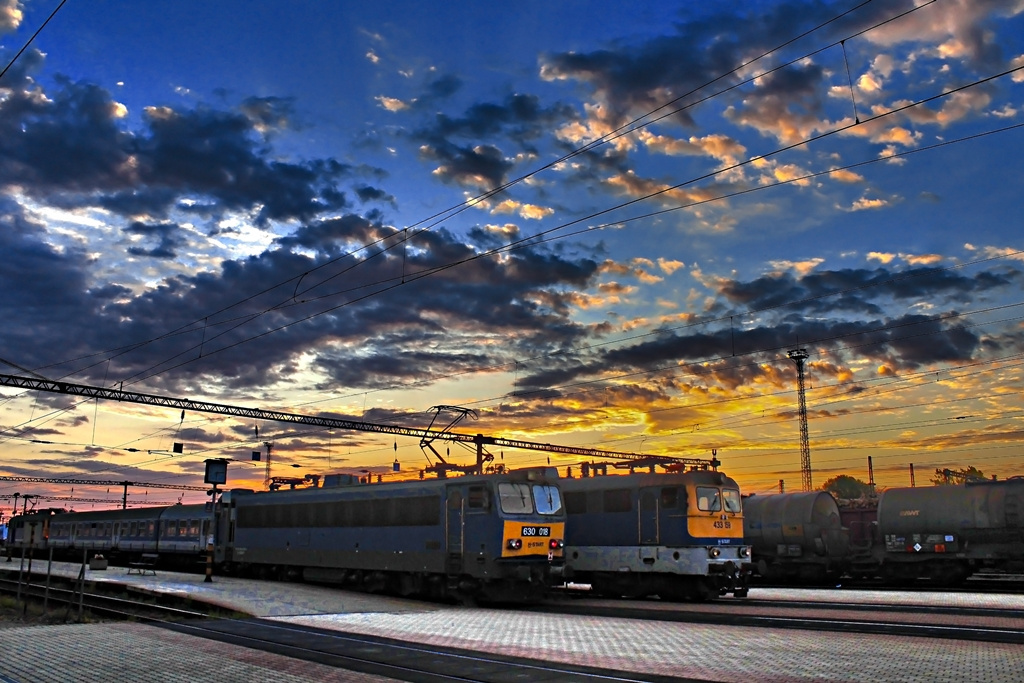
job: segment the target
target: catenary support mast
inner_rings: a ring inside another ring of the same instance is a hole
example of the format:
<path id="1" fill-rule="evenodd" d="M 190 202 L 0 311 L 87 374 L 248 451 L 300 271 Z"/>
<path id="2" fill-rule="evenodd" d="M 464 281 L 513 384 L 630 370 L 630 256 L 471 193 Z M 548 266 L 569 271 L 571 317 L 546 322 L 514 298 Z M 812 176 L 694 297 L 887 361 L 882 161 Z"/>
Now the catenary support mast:
<path id="1" fill-rule="evenodd" d="M 796 365 L 798 376 L 798 393 L 801 464 L 802 490 L 810 492 L 813 488 L 810 454 L 805 385 L 804 363 L 810 356 L 805 348 L 798 348 L 788 352 L 788 356 Z"/>

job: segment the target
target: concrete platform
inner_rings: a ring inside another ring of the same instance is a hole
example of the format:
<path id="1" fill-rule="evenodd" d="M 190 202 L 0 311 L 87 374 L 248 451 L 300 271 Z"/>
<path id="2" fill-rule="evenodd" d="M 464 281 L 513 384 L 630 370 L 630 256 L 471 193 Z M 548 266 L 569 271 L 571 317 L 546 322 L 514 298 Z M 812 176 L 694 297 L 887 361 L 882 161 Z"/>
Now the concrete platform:
<path id="1" fill-rule="evenodd" d="M 711 626 L 520 612 L 512 609 L 467 608 L 361 594 L 310 585 L 217 577 L 208 585 L 201 576 L 158 571 L 156 576 L 127 575 L 125 569 L 112 567 L 104 571 L 87 571 L 87 580 L 130 585 L 140 590 L 183 595 L 233 610 L 278 621 L 438 645 L 638 672 L 719 681 L 931 681 L 957 683 L 965 681 L 1015 682 L 1024 679 L 1024 646 L 885 636 L 822 634 L 804 631 Z M 331 669 L 285 658 L 259 659 L 270 655 L 134 624 L 105 624 L 90 626 L 52 626 L 4 629 L 0 651 L 0 674 L 18 682 L 105 680 L 96 671 L 118 671 L 112 680 L 154 681 L 315 680 L 379 680 Z M 960 594 L 909 594 L 753 589 L 751 597 L 799 600 L 856 600 L 881 604 L 955 604 L 1022 609 L 1024 597 Z M 76 577 L 79 566 L 54 563 L 54 573 Z M 18 568 L 16 563 L 0 565 L 0 571 Z M 32 569 L 45 572 L 45 563 Z"/>

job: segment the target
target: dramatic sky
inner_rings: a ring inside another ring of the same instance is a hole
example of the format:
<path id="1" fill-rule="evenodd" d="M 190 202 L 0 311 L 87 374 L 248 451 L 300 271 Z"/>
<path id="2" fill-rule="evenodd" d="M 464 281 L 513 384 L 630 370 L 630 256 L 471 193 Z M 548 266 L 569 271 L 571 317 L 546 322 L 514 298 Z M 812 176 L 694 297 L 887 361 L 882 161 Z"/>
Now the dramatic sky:
<path id="1" fill-rule="evenodd" d="M 633 452 L 719 458 L 747 491 L 798 490 L 801 480 L 796 367 L 786 352 L 805 347 L 811 460 L 815 486 L 840 473 L 867 480 L 869 455 L 880 487 L 926 482 L 936 468 L 973 466 L 1000 478 L 1024 473 L 1022 370 L 1024 359 L 1024 0 L 856 0 L 723 3 L 527 1 L 508 8 L 493 3 L 69 0 L 15 60 L 60 0 L 0 0 L 0 129 L 0 371 L 165 395 L 415 427 L 428 425 L 433 405 L 457 405 L 477 412 L 456 431 Z M 276 476 L 400 468 L 410 476 L 428 462 L 416 439 L 324 430 L 6 389 L 0 391 L 0 475 L 200 484 L 205 458 L 229 457 L 231 486 L 260 486 L 264 472 L 249 454 L 272 442 Z M 69 496 L 70 487 L 0 481 L 0 499 L 12 493 Z M 504 450 L 505 465 L 543 464 L 544 453 Z M 118 498 L 121 490 L 76 486 L 75 497 Z M 133 500 L 176 500 L 178 492 L 133 490 Z M 452 445 L 451 460 L 466 463 L 472 454 Z M 551 464 L 576 467 L 580 459 L 551 456 Z"/>

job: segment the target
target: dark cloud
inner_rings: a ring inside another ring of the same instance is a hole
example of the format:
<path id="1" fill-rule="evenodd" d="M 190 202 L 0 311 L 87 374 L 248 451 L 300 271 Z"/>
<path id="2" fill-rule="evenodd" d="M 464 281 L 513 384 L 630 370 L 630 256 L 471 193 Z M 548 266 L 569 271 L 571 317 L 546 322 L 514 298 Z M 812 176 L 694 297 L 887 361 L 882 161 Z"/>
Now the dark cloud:
<path id="1" fill-rule="evenodd" d="M 264 97 L 248 97 L 240 104 L 239 110 L 251 120 L 261 130 L 279 130 L 293 127 L 292 120 L 294 116 L 294 98 Z"/>
<path id="2" fill-rule="evenodd" d="M 454 75 L 450 74 L 441 77 L 431 82 L 428 86 L 428 91 L 431 97 L 437 99 L 447 98 L 454 94 L 462 87 L 463 83 L 461 79 Z"/>
<path id="3" fill-rule="evenodd" d="M 411 138 L 420 144 L 420 153 L 423 158 L 439 163 L 435 174 L 445 181 L 481 189 L 489 189 L 503 183 L 513 164 L 502 152 L 499 146 L 507 141 L 517 150 L 534 152 L 531 141 L 548 134 L 553 126 L 573 120 L 576 116 L 573 108 L 559 104 L 545 108 L 535 95 L 511 94 L 502 103 L 478 103 L 468 108 L 462 117 L 451 117 L 439 113 L 430 124 L 419 128 L 411 134 Z"/>
<path id="4" fill-rule="evenodd" d="M 866 5 L 834 22 L 839 10 L 834 4 L 817 0 L 806 0 L 758 5 L 701 7 L 700 16 L 687 16 L 691 10 L 684 8 L 677 22 L 666 22 L 666 33 L 640 42 L 616 41 L 599 50 L 551 53 L 541 56 L 541 75 L 548 80 L 573 80 L 586 86 L 603 107 L 595 115 L 613 128 L 661 107 L 666 102 L 685 95 L 678 105 L 685 105 L 734 85 L 741 79 L 730 72 L 817 26 L 815 46 L 852 35 L 914 8 L 914 0 L 880 0 Z M 728 113 L 732 120 L 773 130 L 786 120 L 787 127 L 812 125 L 826 95 L 825 73 L 820 65 L 809 63 L 793 65 L 759 79 L 756 85 L 714 97 L 717 102 L 732 103 L 736 108 Z M 1006 66 L 995 33 L 989 25 L 1001 11 L 1012 12 L 1013 0 L 1001 0 L 976 9 L 968 3 L 952 3 L 915 14 L 906 21 L 917 22 L 924 41 L 948 35 L 967 51 L 975 65 L 987 73 Z M 756 63 L 755 68 L 762 73 L 794 55 L 783 51 Z M 695 128 L 697 107 L 674 113 L 671 119 L 682 125 Z M 841 63 L 832 63 L 833 74 L 842 68 Z M 831 55 L 814 57 L 824 62 Z"/>
<path id="5" fill-rule="evenodd" d="M 524 94 L 511 94 L 501 103 L 479 103 L 469 107 L 462 117 L 452 118 L 439 113 L 432 127 L 419 131 L 418 135 L 427 141 L 436 136 L 447 138 L 455 136 L 470 139 L 484 139 L 503 134 L 520 141 L 531 139 L 550 131 L 551 124 L 563 124 L 575 119 L 574 110 L 566 105 L 558 105 L 548 108 L 542 106 L 538 97 Z"/>
<path id="6" fill-rule="evenodd" d="M 382 189 L 365 185 L 359 185 L 354 190 L 360 201 L 364 203 L 371 202 L 381 202 L 389 204 L 393 207 L 397 207 L 397 202 L 395 197 Z"/>
<path id="7" fill-rule="evenodd" d="M 176 249 L 184 245 L 185 241 L 179 234 L 180 227 L 172 223 L 148 224 L 139 222 L 134 222 L 122 229 L 126 234 L 139 235 L 150 239 L 148 241 L 156 240 L 157 244 L 151 248 L 145 248 L 133 245 L 128 248 L 128 253 L 133 255 L 164 259 L 174 259 L 177 255 Z"/>
<path id="8" fill-rule="evenodd" d="M 541 75 L 548 79 L 571 79 L 586 84 L 605 108 L 602 117 L 615 126 L 659 107 L 669 100 L 682 96 L 711 82 L 773 46 L 832 15 L 835 11 L 821 3 L 785 3 L 745 17 L 737 17 L 734 7 L 700 17 L 687 17 L 673 24 L 674 32 L 647 40 L 639 44 L 615 43 L 604 49 L 587 52 L 550 53 L 542 57 Z M 673 117 L 686 127 L 695 125 L 692 112 L 684 110 Z M 726 77 L 713 86 L 718 90 L 736 82 L 735 77 Z"/>
<path id="9" fill-rule="evenodd" d="M 65 206 L 101 206 L 129 217 L 148 215 L 165 218 L 171 209 L 182 209 L 184 198 L 213 215 L 229 211 L 258 211 L 255 220 L 261 226 L 272 220 L 310 220 L 320 213 L 345 208 L 347 200 L 336 184 L 353 169 L 330 158 L 291 163 L 275 159 L 267 143 L 267 133 L 288 124 L 292 101 L 278 98 L 248 98 L 236 112 L 201 106 L 189 111 L 154 106 L 144 111 L 142 131 L 125 130 L 120 107 L 105 89 L 93 84 L 56 77 L 56 86 L 42 96 L 38 87 L 25 82 L 22 89 L 8 87 L 7 96 L 0 101 L 0 186 L 18 185 L 31 194 Z"/>
<path id="10" fill-rule="evenodd" d="M 356 214 L 348 214 L 340 218 L 318 221 L 301 227 L 291 234 L 277 240 L 281 246 L 287 248 L 302 247 L 330 254 L 336 254 L 348 248 L 375 243 L 395 234 L 394 230 L 385 228 L 378 222 L 374 222 Z"/>
<path id="11" fill-rule="evenodd" d="M 508 173 L 514 166 L 513 162 L 503 156 L 500 149 L 492 145 L 461 146 L 446 142 L 442 142 L 429 145 L 423 145 L 420 150 L 422 158 L 439 163 L 434 175 L 444 181 L 483 190 L 491 189 L 503 184 Z"/>
<path id="12" fill-rule="evenodd" d="M 806 315 L 839 310 L 874 315 L 881 315 L 883 303 L 889 299 L 904 300 L 925 298 L 947 302 L 967 302 L 988 291 L 1010 286 L 1021 282 L 1021 272 L 1012 269 L 1001 272 L 983 271 L 972 277 L 948 269 L 929 267 L 918 267 L 900 271 L 892 271 L 884 268 L 817 271 L 798 278 L 789 273 L 765 276 L 746 282 L 727 280 L 719 284 L 718 291 L 726 300 L 746 311 L 759 311 L 787 305 Z"/>
<path id="13" fill-rule="evenodd" d="M 299 371 L 298 359 L 309 358 L 336 386 L 375 387 L 505 362 L 512 356 L 575 344 L 586 338 L 588 329 L 571 321 L 566 292 L 591 288 L 600 272 L 597 260 L 570 258 L 542 247 L 520 249 L 504 257 L 473 258 L 480 252 L 463 237 L 439 229 L 413 236 L 403 248 L 394 246 L 402 234 L 372 218 L 349 213 L 337 219 L 309 222 L 260 255 L 222 262 L 218 271 L 168 277 L 138 292 L 118 284 L 96 286 L 90 275 L 94 266 L 87 253 L 49 246 L 44 228 L 23 217 L 17 204 L 7 203 L 0 238 L 5 258 L 0 266 L 0 287 L 20 294 L 0 300 L 0 315 L 21 323 L 5 335 L 5 354 L 26 368 L 56 365 L 46 373 L 57 377 L 76 370 L 73 381 L 133 381 L 170 368 L 146 381 L 146 389 L 186 396 L 203 377 L 234 390 L 275 385 Z M 124 228 L 123 235 L 142 238 L 134 253 L 158 257 L 177 249 L 180 228 L 172 222 L 135 222 Z M 388 354 L 368 351 L 377 343 L 400 351 Z M 390 293 L 350 305 L 386 288 Z M 378 241 L 371 249 L 355 248 Z"/>
<path id="14" fill-rule="evenodd" d="M 1021 272 L 1011 268 L 968 276 L 954 270 L 927 267 L 894 272 L 883 269 L 853 269 L 817 272 L 798 278 L 790 274 L 763 277 L 747 282 L 731 280 L 720 283 L 719 294 L 741 309 L 734 320 L 709 323 L 706 329 L 672 331 L 615 349 L 582 352 L 535 361 L 519 378 L 519 390 L 529 393 L 610 377 L 644 374 L 643 382 L 675 373 L 701 375 L 731 389 L 748 386 L 774 366 L 788 367 L 785 352 L 799 344 L 831 351 L 839 360 L 866 359 L 898 371 L 909 371 L 944 363 L 969 361 L 979 353 L 1019 347 L 1019 340 L 981 335 L 968 326 L 955 309 L 938 308 L 968 301 L 976 303 L 987 293 L 1013 291 L 1021 282 Z M 743 311 L 769 311 L 780 308 L 776 323 L 751 326 L 743 322 Z M 904 311 L 922 301 L 936 309 L 935 315 L 904 314 L 888 317 L 883 313 L 894 305 Z M 715 315 L 728 315 L 729 309 L 718 309 Z"/>
<path id="15" fill-rule="evenodd" d="M 37 88 L 10 91 L 7 98 L 0 100 L 0 182 L 4 187 L 18 182 L 29 191 L 39 195 L 54 191 L 93 192 L 124 187 L 133 181 L 129 160 L 133 141 L 130 135 L 121 131 L 117 123 L 117 107 L 106 90 L 89 83 L 74 83 L 64 77 L 56 77 L 57 87 L 41 98 Z"/>

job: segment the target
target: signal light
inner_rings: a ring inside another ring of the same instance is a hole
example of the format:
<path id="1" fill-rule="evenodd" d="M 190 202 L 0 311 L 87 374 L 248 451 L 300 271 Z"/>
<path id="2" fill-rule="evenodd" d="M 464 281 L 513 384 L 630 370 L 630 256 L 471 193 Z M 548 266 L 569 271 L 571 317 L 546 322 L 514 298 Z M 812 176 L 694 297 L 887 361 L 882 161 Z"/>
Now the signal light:
<path id="1" fill-rule="evenodd" d="M 552 539 L 549 543 L 549 548 L 553 550 L 559 550 L 564 548 L 564 541 L 561 539 Z"/>
<path id="2" fill-rule="evenodd" d="M 751 552 L 750 547 L 741 547 L 739 551 L 739 555 L 742 557 L 749 557 Z"/>
<path id="3" fill-rule="evenodd" d="M 710 558 L 716 558 L 720 556 L 721 550 L 717 547 L 712 547 L 708 549 L 708 554 Z"/>
<path id="4" fill-rule="evenodd" d="M 508 540 L 507 545 L 508 549 L 513 550 L 518 550 L 522 548 L 522 540 L 517 538 L 513 538 Z"/>

